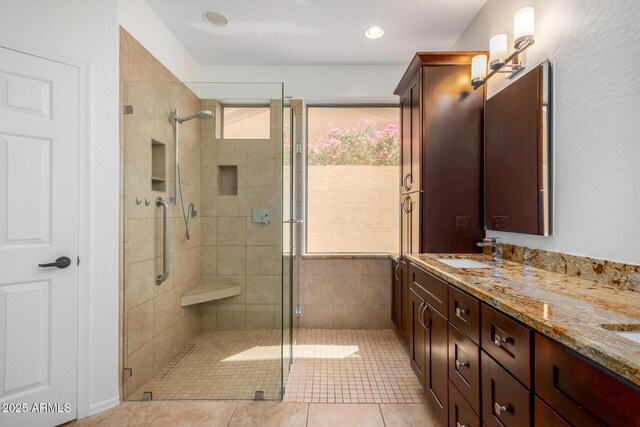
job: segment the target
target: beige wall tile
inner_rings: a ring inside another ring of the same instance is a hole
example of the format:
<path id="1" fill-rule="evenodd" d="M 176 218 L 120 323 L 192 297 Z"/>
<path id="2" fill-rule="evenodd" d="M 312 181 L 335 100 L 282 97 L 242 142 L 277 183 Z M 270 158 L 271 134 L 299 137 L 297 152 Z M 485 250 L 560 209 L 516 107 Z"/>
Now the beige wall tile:
<path id="1" fill-rule="evenodd" d="M 276 258 L 276 251 L 277 247 L 271 246 L 246 246 L 246 270 L 247 274 L 278 274 L 278 261 Z"/>
<path id="2" fill-rule="evenodd" d="M 200 271 L 202 275 L 213 275 L 217 274 L 217 246 L 201 246 L 201 262 Z"/>
<path id="3" fill-rule="evenodd" d="M 172 263 L 174 278 L 174 286 L 177 286 L 189 280 L 190 276 L 189 268 L 190 266 L 190 254 L 189 250 L 182 250 L 184 251 L 177 252 L 172 255 Z"/>
<path id="4" fill-rule="evenodd" d="M 169 290 L 153 299 L 154 308 L 153 313 L 154 318 L 153 325 L 154 337 L 161 333 L 178 319 L 179 310 L 176 306 L 176 299 L 173 290 Z"/>
<path id="5" fill-rule="evenodd" d="M 245 246 L 217 246 L 217 270 L 218 274 L 230 275 L 245 274 Z"/>
<path id="6" fill-rule="evenodd" d="M 303 278 L 304 296 L 304 304 L 333 304 L 333 282 L 329 276 L 306 276 Z"/>
<path id="7" fill-rule="evenodd" d="M 153 363 L 154 375 L 161 371 L 174 354 L 174 331 L 172 326 L 164 330 L 153 339 Z"/>
<path id="8" fill-rule="evenodd" d="M 218 330 L 244 330 L 246 327 L 245 316 L 246 308 L 245 304 L 226 304 L 224 305 L 218 305 L 216 313 L 217 315 L 216 321 Z"/>
<path id="9" fill-rule="evenodd" d="M 257 329 L 271 329 L 275 318 L 275 308 L 273 304 L 246 304 L 246 329 L 256 330 Z"/>
<path id="10" fill-rule="evenodd" d="M 259 303 L 264 304 L 274 304 L 278 302 L 276 299 L 276 287 L 279 291 L 279 286 L 277 286 L 277 282 L 278 276 L 272 275 L 246 275 L 246 303 L 253 304 Z"/>
<path id="11" fill-rule="evenodd" d="M 154 305 L 152 301 L 148 301 L 127 311 L 127 354 L 132 354 L 153 338 Z"/>
<path id="12" fill-rule="evenodd" d="M 361 304 L 362 293 L 361 276 L 328 276 L 332 285 L 333 304 Z"/>
<path id="13" fill-rule="evenodd" d="M 362 302 L 365 304 L 377 305 L 391 304 L 391 277 L 381 276 L 361 276 L 362 286 Z"/>
<path id="14" fill-rule="evenodd" d="M 154 295 L 155 279 L 156 275 L 155 270 L 155 260 L 151 259 L 137 263 L 131 264 L 126 267 L 126 280 L 124 286 L 124 302 L 127 308 L 131 308 L 151 299 Z"/>
<path id="15" fill-rule="evenodd" d="M 277 233 L 279 227 L 273 220 L 270 224 L 258 223 L 253 223 L 252 218 L 248 217 L 246 220 L 246 245 L 275 245 L 279 243 L 279 233 Z"/>
<path id="16" fill-rule="evenodd" d="M 247 152 L 247 146 L 245 140 L 217 140 L 217 157 L 221 159 L 245 159 Z"/>
<path id="17" fill-rule="evenodd" d="M 391 328 L 391 304 L 385 305 L 362 305 L 363 317 L 362 327 L 365 329 L 387 329 Z"/>
<path id="18" fill-rule="evenodd" d="M 153 341 L 149 341 L 148 343 L 132 354 L 128 356 L 125 367 L 132 369 L 132 376 L 126 380 L 126 388 L 129 393 L 136 391 L 153 377 L 154 371 L 153 361 L 154 353 L 154 345 Z"/>
<path id="19" fill-rule="evenodd" d="M 222 285 L 229 285 L 240 286 L 241 290 L 240 294 L 232 297 L 222 299 L 217 301 L 218 304 L 240 304 L 245 303 L 245 298 L 246 276 L 243 274 L 236 275 L 217 275 L 215 280 L 217 284 Z"/>
<path id="20" fill-rule="evenodd" d="M 305 328 L 333 328 L 333 305 L 326 305 L 304 304 L 302 308 L 301 322 L 301 326 Z"/>
<path id="21" fill-rule="evenodd" d="M 333 306 L 333 328 L 340 329 L 362 329 L 363 319 L 361 306 L 356 304 L 345 304 L 347 305 L 338 304 Z"/>
<path id="22" fill-rule="evenodd" d="M 270 188 L 275 188 L 276 184 L 276 161 L 273 159 L 246 159 L 246 186 L 249 188 L 261 188 L 265 187 Z"/>
<path id="23" fill-rule="evenodd" d="M 245 245 L 245 233 L 246 219 L 243 217 L 217 217 L 217 244 L 223 246 L 241 246 Z"/>
<path id="24" fill-rule="evenodd" d="M 216 205 L 216 214 L 219 216 L 245 216 L 245 211 L 246 207 L 245 202 L 245 194 L 246 190 L 240 186 L 238 189 L 238 195 L 233 196 L 229 195 L 217 196 Z"/>

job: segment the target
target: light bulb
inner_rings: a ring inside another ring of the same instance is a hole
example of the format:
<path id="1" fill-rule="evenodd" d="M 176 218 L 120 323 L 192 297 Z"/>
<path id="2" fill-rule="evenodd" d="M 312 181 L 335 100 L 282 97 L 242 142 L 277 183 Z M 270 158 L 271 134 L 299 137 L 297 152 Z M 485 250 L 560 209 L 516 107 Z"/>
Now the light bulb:
<path id="1" fill-rule="evenodd" d="M 514 46 L 517 50 L 525 42 L 534 40 L 534 7 L 525 7 L 516 11 L 514 18 Z"/>
<path id="2" fill-rule="evenodd" d="M 493 70 L 499 68 L 503 66 L 508 55 L 507 40 L 507 34 L 499 34 L 494 36 L 490 40 L 490 57 L 489 55 L 490 68 Z"/>
<path id="3" fill-rule="evenodd" d="M 479 84 L 483 81 L 486 76 L 487 72 L 487 55 L 477 55 L 472 58 L 472 62 L 471 73 L 472 84 Z"/>

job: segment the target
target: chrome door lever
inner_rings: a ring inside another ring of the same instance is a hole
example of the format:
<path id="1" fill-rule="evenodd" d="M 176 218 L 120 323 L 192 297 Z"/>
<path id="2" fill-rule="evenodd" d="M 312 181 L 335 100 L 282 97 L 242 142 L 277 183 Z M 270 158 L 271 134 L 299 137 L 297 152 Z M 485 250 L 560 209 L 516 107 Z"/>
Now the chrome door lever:
<path id="1" fill-rule="evenodd" d="M 291 220 L 287 220 L 283 221 L 283 223 L 288 224 L 301 224 L 305 221 L 302 219 L 289 219 Z"/>

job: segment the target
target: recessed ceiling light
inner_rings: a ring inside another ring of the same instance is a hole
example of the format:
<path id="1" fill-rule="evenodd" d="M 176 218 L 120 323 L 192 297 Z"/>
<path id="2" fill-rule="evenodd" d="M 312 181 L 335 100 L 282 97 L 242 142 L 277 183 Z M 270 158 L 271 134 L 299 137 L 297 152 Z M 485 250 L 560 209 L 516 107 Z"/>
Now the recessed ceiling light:
<path id="1" fill-rule="evenodd" d="M 204 20 L 210 24 L 221 27 L 226 26 L 228 23 L 228 19 L 223 15 L 219 13 L 215 12 L 205 12 L 203 15 Z"/>
<path id="2" fill-rule="evenodd" d="M 372 26 L 365 31 L 365 36 L 370 39 L 375 39 L 380 38 L 384 34 L 384 30 L 380 27 L 376 26 Z"/>

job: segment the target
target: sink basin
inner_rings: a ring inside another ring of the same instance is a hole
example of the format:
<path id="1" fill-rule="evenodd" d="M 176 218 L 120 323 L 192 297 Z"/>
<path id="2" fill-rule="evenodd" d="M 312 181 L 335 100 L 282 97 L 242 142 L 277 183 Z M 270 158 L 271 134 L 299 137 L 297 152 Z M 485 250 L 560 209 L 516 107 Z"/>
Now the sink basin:
<path id="1" fill-rule="evenodd" d="M 470 259 L 460 258 L 447 258 L 443 259 L 437 259 L 438 261 L 455 268 L 479 269 L 492 268 L 492 266 L 487 264 Z"/>
<path id="2" fill-rule="evenodd" d="M 620 332 L 615 332 L 616 334 L 617 335 L 635 342 L 639 344 L 640 344 L 640 332 L 636 331 L 618 331 Z"/>
<path id="3" fill-rule="evenodd" d="M 613 331 L 617 335 L 626 339 L 628 339 L 637 343 L 640 344 L 640 324 L 602 324 L 601 327 L 606 330 Z"/>

